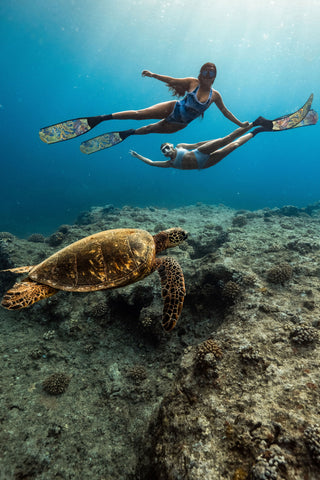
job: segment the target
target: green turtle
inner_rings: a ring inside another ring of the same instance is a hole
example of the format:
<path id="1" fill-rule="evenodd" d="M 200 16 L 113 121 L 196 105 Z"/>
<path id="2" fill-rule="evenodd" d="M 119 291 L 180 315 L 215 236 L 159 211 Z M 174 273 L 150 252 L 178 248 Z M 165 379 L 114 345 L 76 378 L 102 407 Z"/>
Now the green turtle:
<path id="1" fill-rule="evenodd" d="M 7 291 L 2 300 L 2 306 L 10 310 L 17 310 L 27 307 L 40 300 L 52 296 L 60 290 L 78 292 L 87 292 L 122 287 L 140 280 L 157 270 L 160 276 L 164 305 L 162 323 L 164 330 L 169 331 L 173 329 L 181 313 L 185 294 L 185 288 L 183 272 L 178 262 L 170 257 L 156 258 L 156 254 L 168 248 L 176 246 L 187 238 L 187 232 L 180 228 L 171 228 L 152 236 L 149 232 L 138 229 L 116 229 L 103 231 L 84 238 L 71 244 L 52 255 L 38 265 L 14 268 L 5 270 L 16 273 L 28 273 L 27 277 Z"/>

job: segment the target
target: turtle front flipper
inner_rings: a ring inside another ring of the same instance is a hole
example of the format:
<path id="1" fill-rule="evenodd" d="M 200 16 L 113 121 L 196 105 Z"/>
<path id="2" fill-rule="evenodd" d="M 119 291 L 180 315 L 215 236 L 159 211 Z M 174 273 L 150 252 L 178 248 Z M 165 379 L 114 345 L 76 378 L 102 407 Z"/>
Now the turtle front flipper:
<path id="1" fill-rule="evenodd" d="M 16 283 L 12 288 L 7 291 L 2 300 L 1 305 L 5 308 L 9 310 L 17 310 L 28 307 L 38 301 L 51 296 L 55 294 L 58 290 L 50 286 L 36 283 L 27 279 L 20 283 Z"/>
<path id="2" fill-rule="evenodd" d="M 178 320 L 182 310 L 185 294 L 185 285 L 183 272 L 178 262 L 174 259 L 170 257 L 160 258 L 155 260 L 157 269 L 160 277 L 162 290 L 162 297 L 164 302 L 162 322 L 163 328 L 168 332 L 174 328 Z"/>

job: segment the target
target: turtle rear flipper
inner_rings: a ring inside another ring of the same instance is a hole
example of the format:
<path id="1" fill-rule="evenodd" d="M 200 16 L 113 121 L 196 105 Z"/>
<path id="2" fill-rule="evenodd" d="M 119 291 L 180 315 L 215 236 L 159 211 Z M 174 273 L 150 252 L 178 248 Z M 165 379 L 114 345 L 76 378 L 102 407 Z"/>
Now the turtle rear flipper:
<path id="1" fill-rule="evenodd" d="M 36 283 L 36 282 L 26 280 L 27 279 L 20 283 L 16 283 L 12 288 L 7 291 L 2 300 L 1 305 L 5 308 L 9 310 L 17 310 L 28 307 L 34 303 L 40 300 L 51 296 L 55 294 L 58 290 L 50 286 Z"/>
<path id="2" fill-rule="evenodd" d="M 23 273 L 28 273 L 35 267 L 33 266 L 21 266 L 23 267 L 8 268 L 10 269 L 1 270 L 1 272 L 9 272 L 18 274 Z"/>
<path id="3" fill-rule="evenodd" d="M 170 257 L 166 257 L 164 258 L 155 260 L 157 269 L 160 277 L 162 290 L 162 297 L 164 302 L 162 322 L 163 328 L 168 332 L 174 328 L 178 320 L 182 310 L 185 294 L 185 284 L 182 270 L 178 262 L 174 259 Z"/>

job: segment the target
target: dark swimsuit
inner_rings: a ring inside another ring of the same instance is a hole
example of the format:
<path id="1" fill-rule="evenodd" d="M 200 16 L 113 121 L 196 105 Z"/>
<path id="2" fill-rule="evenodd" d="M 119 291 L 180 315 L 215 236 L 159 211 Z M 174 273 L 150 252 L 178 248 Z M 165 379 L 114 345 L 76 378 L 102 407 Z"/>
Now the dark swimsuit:
<path id="1" fill-rule="evenodd" d="M 210 105 L 211 100 L 212 96 L 212 88 L 210 91 L 209 97 L 205 103 L 201 103 L 197 98 L 198 86 L 194 91 L 187 93 L 183 99 L 176 102 L 173 112 L 168 116 L 165 120 L 170 123 L 179 123 L 185 125 L 189 124 L 193 120 L 198 117 L 207 110 Z"/>

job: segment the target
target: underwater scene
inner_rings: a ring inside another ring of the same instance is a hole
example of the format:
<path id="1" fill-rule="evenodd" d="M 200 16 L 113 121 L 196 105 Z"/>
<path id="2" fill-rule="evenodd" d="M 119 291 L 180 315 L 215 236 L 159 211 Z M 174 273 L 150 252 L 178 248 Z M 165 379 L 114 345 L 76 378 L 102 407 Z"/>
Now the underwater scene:
<path id="1" fill-rule="evenodd" d="M 213 0 L 123 0 L 115 3 L 109 0 L 9 0 L 0 4 L 1 62 L 0 116 L 1 120 L 0 283 L 0 419 L 0 480 L 320 480 L 320 150 L 319 146 L 320 0 Z"/>

